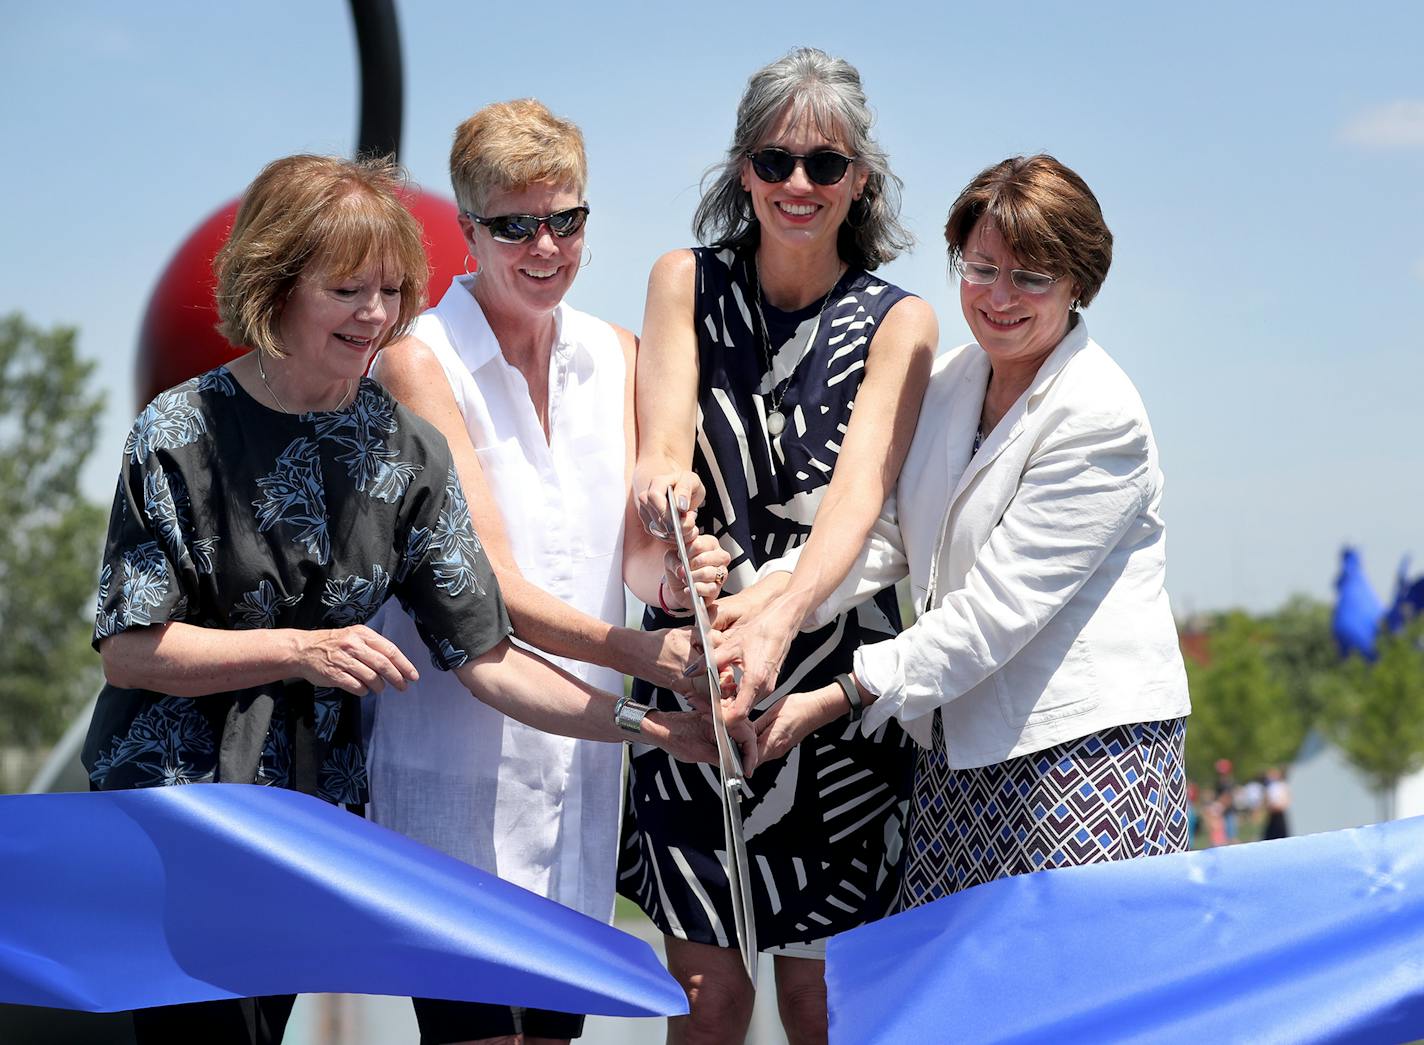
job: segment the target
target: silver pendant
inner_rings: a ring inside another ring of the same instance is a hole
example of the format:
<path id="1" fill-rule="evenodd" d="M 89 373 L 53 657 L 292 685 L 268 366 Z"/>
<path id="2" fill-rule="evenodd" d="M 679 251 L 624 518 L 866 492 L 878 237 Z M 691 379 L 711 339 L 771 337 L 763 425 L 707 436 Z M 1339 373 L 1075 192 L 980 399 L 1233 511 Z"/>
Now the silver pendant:
<path id="1" fill-rule="evenodd" d="M 774 410 L 767 415 L 767 431 L 773 438 L 779 436 L 785 428 L 785 416 L 778 410 Z"/>

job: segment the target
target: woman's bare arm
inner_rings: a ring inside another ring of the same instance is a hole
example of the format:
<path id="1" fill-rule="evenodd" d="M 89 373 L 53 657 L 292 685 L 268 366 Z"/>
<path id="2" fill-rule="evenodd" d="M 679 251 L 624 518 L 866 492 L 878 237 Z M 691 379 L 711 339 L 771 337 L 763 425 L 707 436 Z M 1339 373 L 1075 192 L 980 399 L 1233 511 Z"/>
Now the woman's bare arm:
<path id="1" fill-rule="evenodd" d="M 607 622 L 576 609 L 524 578 L 513 556 L 500 511 L 485 476 L 443 368 L 427 345 L 415 338 L 408 337 L 381 351 L 374 374 L 400 402 L 436 426 L 449 444 L 476 532 L 495 572 L 516 634 L 522 641 L 551 654 L 594 663 L 662 685 L 684 687 L 685 648 L 661 632 L 644 632 Z"/>
<path id="2" fill-rule="evenodd" d="M 408 682 L 417 680 L 418 672 L 395 644 L 364 625 L 310 631 L 295 629 L 222 630 L 174 622 L 130 629 L 102 640 L 100 648 L 106 680 L 120 688 L 138 688 L 175 696 L 201 697 L 300 677 L 316 686 L 334 687 L 357 695 L 382 691 L 387 684 L 403 690 Z"/>
<path id="3" fill-rule="evenodd" d="M 637 454 L 633 485 L 635 507 L 644 529 L 670 536 L 665 496 L 668 488 L 673 487 L 681 512 L 694 512 L 704 499 L 703 486 L 691 469 L 697 417 L 698 355 L 693 313 L 695 294 L 696 259 L 690 250 L 678 250 L 660 257 L 650 274 L 642 342 L 637 357 Z"/>
<path id="4" fill-rule="evenodd" d="M 487 652 L 455 669 L 456 676 L 476 698 L 510 717 L 541 730 L 582 739 L 617 743 L 632 736 L 616 725 L 613 710 L 618 697 L 584 683 L 541 658 L 504 640 Z M 717 762 L 717 752 L 703 716 L 693 712 L 667 712 L 652 710 L 644 718 L 639 739 L 662 748 L 682 761 Z M 755 759 L 754 743 L 746 753 Z"/>
<path id="5" fill-rule="evenodd" d="M 818 509 L 809 538 L 788 581 L 774 581 L 782 590 L 735 624 L 726 634 L 727 641 L 717 650 L 720 666 L 740 662 L 743 673 L 731 718 L 744 717 L 757 702 L 772 692 L 789 645 L 807 617 L 836 589 L 858 557 L 887 497 L 891 494 L 912 438 L 937 345 L 938 327 L 931 307 L 920 298 L 906 297 L 887 313 L 867 353 L 866 370 L 828 489 Z"/>

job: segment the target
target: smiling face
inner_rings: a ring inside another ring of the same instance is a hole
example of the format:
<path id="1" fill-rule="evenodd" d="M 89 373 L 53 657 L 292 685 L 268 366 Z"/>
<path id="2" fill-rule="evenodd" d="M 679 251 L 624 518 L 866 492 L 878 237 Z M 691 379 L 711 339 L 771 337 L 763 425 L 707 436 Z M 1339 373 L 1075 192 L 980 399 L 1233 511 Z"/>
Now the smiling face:
<path id="1" fill-rule="evenodd" d="M 1028 365 L 1040 363 L 1066 334 L 1071 303 L 1076 295 L 1076 289 L 1069 278 L 1059 278 L 1046 293 L 1038 295 L 1023 292 L 1014 286 L 1010 276 L 1011 270 L 1032 268 L 1021 263 L 991 220 L 981 219 L 973 228 L 964 247 L 963 256 L 966 261 L 997 266 L 1000 272 L 992 284 L 978 285 L 960 279 L 960 294 L 963 313 L 978 343 L 995 363 Z M 1061 273 L 1045 273 L 1056 277 Z"/>
<path id="2" fill-rule="evenodd" d="M 349 276 L 339 276 L 316 266 L 309 266 L 297 280 L 282 311 L 277 327 L 281 346 L 291 359 L 291 365 L 314 385 L 325 382 L 336 383 L 360 377 L 364 373 L 374 351 L 381 346 L 398 317 L 401 303 L 401 278 L 391 265 L 371 264 Z"/>
<path id="3" fill-rule="evenodd" d="M 833 245 L 854 199 L 863 192 L 869 174 L 859 163 L 852 163 L 843 178 L 835 185 L 819 185 L 809 179 L 802 163 L 798 162 L 787 180 L 774 184 L 763 181 L 753 169 L 750 161 L 743 159 L 740 183 L 750 195 L 754 212 L 760 224 L 763 241 L 780 241 L 798 248 L 827 238 Z M 772 132 L 756 145 L 756 149 L 779 148 L 796 155 L 808 155 L 826 148 L 848 156 L 854 154 L 841 133 L 831 138 L 822 133 L 809 109 L 796 118 L 788 110 L 775 124 Z"/>
<path id="4" fill-rule="evenodd" d="M 542 224 L 533 240 L 515 244 L 496 242 L 488 228 L 461 216 L 460 223 L 470 252 L 478 264 L 478 277 L 475 283 L 476 296 L 483 306 L 499 313 L 535 317 L 551 313 L 567 294 L 578 271 L 584 247 L 584 229 L 562 239 Z M 481 216 L 488 218 L 511 214 L 548 215 L 580 206 L 584 202 L 579 192 L 570 185 L 539 182 L 521 188 L 493 193 L 485 203 Z"/>

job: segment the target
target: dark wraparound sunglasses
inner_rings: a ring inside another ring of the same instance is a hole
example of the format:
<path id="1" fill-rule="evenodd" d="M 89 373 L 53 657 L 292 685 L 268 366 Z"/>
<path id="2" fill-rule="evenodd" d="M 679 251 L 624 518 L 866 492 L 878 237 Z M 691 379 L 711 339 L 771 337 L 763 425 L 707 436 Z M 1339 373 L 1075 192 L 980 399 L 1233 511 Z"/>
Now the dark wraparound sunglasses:
<path id="1" fill-rule="evenodd" d="M 756 175 L 765 182 L 779 184 L 790 178 L 798 162 L 802 164 L 808 179 L 817 185 L 830 186 L 839 183 L 844 177 L 855 157 L 844 155 L 829 149 L 818 150 L 804 155 L 793 154 L 786 150 L 772 147 L 746 153 Z"/>
<path id="2" fill-rule="evenodd" d="M 513 244 L 528 242 L 537 236 L 541 227 L 546 225 L 555 236 L 565 238 L 576 234 L 584 225 L 589 212 L 587 204 L 542 216 L 522 214 L 514 214 L 483 217 L 469 211 L 464 212 L 468 219 L 489 229 L 491 235 L 496 241 Z"/>

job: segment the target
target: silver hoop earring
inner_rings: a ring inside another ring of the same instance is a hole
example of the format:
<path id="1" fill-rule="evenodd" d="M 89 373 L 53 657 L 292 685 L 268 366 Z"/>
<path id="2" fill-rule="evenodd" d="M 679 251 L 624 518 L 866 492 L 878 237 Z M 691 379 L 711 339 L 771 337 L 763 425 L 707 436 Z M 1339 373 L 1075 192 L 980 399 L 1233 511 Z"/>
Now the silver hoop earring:
<path id="1" fill-rule="evenodd" d="M 591 248 L 586 246 L 582 261 L 581 260 L 580 269 L 588 266 L 592 259 L 593 255 Z"/>
<path id="2" fill-rule="evenodd" d="M 473 259 L 468 252 L 465 257 L 464 268 L 465 275 L 472 277 L 476 274 L 470 270 L 470 266 Z"/>

